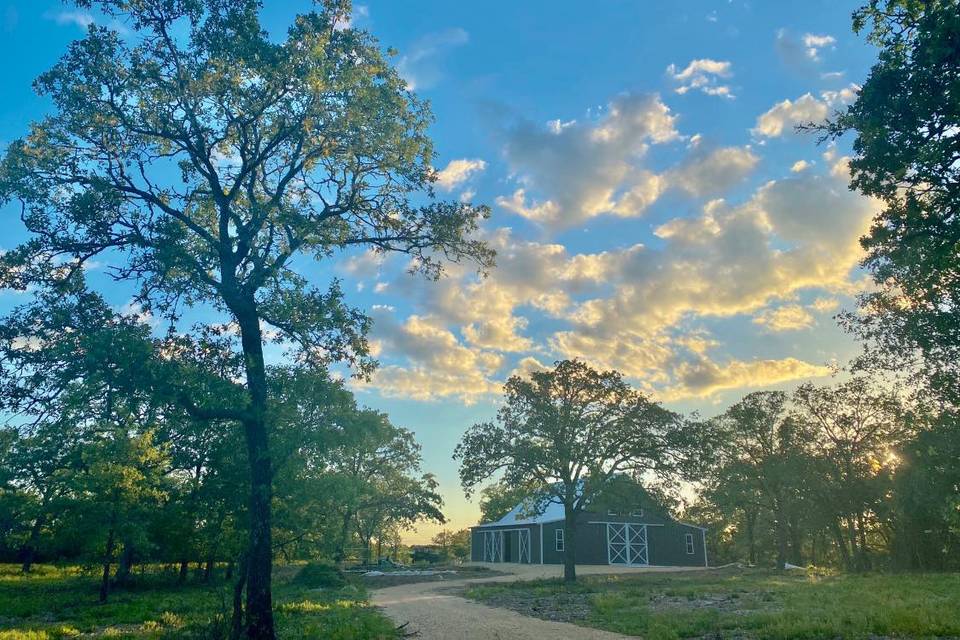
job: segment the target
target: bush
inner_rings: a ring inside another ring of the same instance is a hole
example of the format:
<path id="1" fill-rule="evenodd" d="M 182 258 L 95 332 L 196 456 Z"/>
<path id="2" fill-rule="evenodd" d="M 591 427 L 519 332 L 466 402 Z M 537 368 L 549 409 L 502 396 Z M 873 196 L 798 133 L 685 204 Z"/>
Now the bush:
<path id="1" fill-rule="evenodd" d="M 343 572 L 337 567 L 331 564 L 322 562 L 312 562 L 305 565 L 297 574 L 294 579 L 294 583 L 310 588 L 339 588 L 346 585 L 346 579 Z"/>

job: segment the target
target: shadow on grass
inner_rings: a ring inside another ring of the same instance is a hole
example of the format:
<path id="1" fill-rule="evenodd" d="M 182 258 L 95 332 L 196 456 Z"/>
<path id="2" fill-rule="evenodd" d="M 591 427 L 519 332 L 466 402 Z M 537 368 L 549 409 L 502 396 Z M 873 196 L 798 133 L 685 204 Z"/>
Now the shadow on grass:
<path id="1" fill-rule="evenodd" d="M 114 591 L 106 604 L 97 603 L 97 577 L 73 566 L 63 569 L 39 565 L 33 573 L 23 576 L 14 565 L 0 565 L 0 640 L 51 640 L 63 638 L 197 639 L 216 640 L 224 636 L 230 603 L 230 585 L 223 581 L 209 585 L 193 581 L 179 586 L 171 573 L 156 570 L 138 576 L 130 586 Z M 377 610 L 368 606 L 363 585 L 349 584 L 337 590 L 309 589 L 290 583 L 291 572 L 280 570 L 275 587 L 276 619 L 279 638 L 319 638 L 337 640 L 396 638 L 397 634 L 391 622 Z"/>

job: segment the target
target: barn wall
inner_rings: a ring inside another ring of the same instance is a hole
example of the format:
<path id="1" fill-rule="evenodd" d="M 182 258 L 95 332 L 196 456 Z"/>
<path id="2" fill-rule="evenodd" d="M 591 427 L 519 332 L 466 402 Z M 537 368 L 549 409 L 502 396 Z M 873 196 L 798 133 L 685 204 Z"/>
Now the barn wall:
<path id="1" fill-rule="evenodd" d="M 504 561 L 516 563 L 519 557 L 519 532 L 514 529 L 526 529 L 530 531 L 530 559 L 533 564 L 540 562 L 540 526 L 535 525 L 508 525 L 500 527 L 476 527 L 471 529 L 471 561 L 478 562 L 483 562 L 483 531 L 507 530 L 504 535 Z"/>
<path id="2" fill-rule="evenodd" d="M 644 513 L 643 517 L 616 516 L 597 513 L 582 513 L 576 528 L 577 545 L 576 550 L 578 564 L 608 564 L 606 526 L 600 522 L 626 522 L 661 526 L 647 526 L 649 564 L 657 566 L 705 566 L 704 553 L 704 532 L 699 528 L 676 522 L 658 513 Z M 563 564 L 564 555 L 562 551 L 555 551 L 555 531 L 563 528 L 563 521 L 542 524 L 543 540 L 543 564 Z M 501 527 L 472 528 L 471 561 L 482 562 L 482 531 L 489 530 L 517 528 L 515 524 Z M 530 529 L 531 563 L 541 563 L 540 525 L 527 525 L 522 528 Z M 517 532 L 510 532 L 505 535 L 505 562 L 516 562 L 519 549 Z M 693 537 L 694 554 L 686 553 L 685 535 L 689 532 Z"/>

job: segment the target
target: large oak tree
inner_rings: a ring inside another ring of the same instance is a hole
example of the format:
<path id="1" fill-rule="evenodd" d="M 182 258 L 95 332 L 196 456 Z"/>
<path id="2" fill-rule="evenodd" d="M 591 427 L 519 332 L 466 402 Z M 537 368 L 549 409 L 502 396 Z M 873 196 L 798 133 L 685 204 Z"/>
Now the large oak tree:
<path id="1" fill-rule="evenodd" d="M 633 389 L 617 371 L 598 371 L 579 360 L 559 361 L 552 370 L 533 372 L 529 378 L 513 376 L 504 384 L 505 400 L 495 422 L 476 423 L 465 434 L 453 454 L 460 462 L 460 477 L 465 491 L 470 494 L 478 484 L 498 473 L 502 473 L 502 482 L 508 486 L 533 486 L 538 488 L 539 499 L 530 509 L 543 509 L 551 501 L 564 506 L 564 580 L 575 581 L 575 529 L 577 518 L 618 474 L 672 473 L 684 467 L 697 443 L 691 436 L 688 422 Z"/>
<path id="2" fill-rule="evenodd" d="M 96 257 L 114 278 L 138 284 L 137 302 L 175 322 L 186 305 L 208 305 L 228 315 L 239 329 L 245 396 L 241 403 L 196 403 L 188 393 L 173 393 L 196 418 L 223 420 L 240 425 L 245 436 L 250 476 L 246 634 L 252 638 L 274 638 L 271 591 L 271 481 L 274 470 L 269 447 L 267 374 L 264 359 L 264 326 L 271 326 L 301 361 L 320 366 L 343 359 L 367 371 L 366 316 L 346 306 L 335 284 L 325 291 L 310 285 L 295 259 L 302 254 L 320 260 L 350 246 L 409 253 L 415 270 L 437 277 L 445 258 L 491 265 L 493 253 L 469 235 L 488 210 L 468 204 L 432 201 L 432 147 L 426 131 L 430 118 L 427 106 L 413 95 L 370 35 L 348 27 L 349 1 L 327 0 L 315 11 L 297 17 L 284 38 L 273 39 L 259 25 L 257 0 L 78 0 L 78 6 L 95 7 L 130 27 L 130 36 L 94 24 L 35 85 L 52 103 L 51 113 L 33 124 L 28 135 L 11 143 L 0 167 L 0 201 L 17 201 L 31 239 L 4 255 L 0 270 L 5 287 L 52 286 Z"/>

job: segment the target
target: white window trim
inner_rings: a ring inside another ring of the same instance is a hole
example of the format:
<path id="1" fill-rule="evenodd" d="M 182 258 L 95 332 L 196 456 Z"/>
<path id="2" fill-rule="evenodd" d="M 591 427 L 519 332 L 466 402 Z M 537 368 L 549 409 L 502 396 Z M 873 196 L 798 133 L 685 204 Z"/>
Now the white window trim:
<path id="1" fill-rule="evenodd" d="M 555 551 L 561 552 L 565 550 L 564 528 L 559 528 L 555 530 Z"/>
<path id="2" fill-rule="evenodd" d="M 688 555 L 695 555 L 695 548 L 693 538 L 693 533 L 686 533 L 685 536 L 686 550 Z"/>
<path id="3" fill-rule="evenodd" d="M 634 510 L 630 512 L 630 516 L 633 517 L 638 517 L 642 518 L 644 515 L 644 510 L 641 508 Z"/>
<path id="4" fill-rule="evenodd" d="M 607 514 L 609 516 L 619 516 L 619 512 L 613 509 L 608 509 Z"/>

